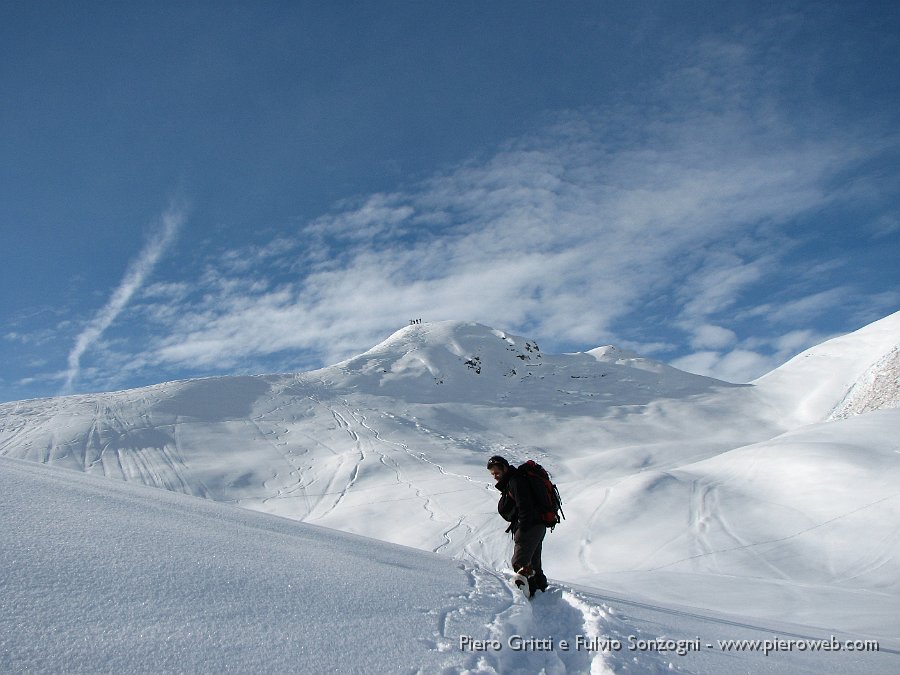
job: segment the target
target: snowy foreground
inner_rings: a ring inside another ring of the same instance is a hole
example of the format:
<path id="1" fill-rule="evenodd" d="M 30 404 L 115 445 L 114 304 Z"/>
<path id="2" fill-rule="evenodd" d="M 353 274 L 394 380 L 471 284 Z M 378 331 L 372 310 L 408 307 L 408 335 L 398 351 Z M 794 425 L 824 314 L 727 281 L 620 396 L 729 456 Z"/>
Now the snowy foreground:
<path id="1" fill-rule="evenodd" d="M 0 498 L 3 538 L 0 550 L 0 672 L 517 672 L 726 672 L 896 672 L 900 655 L 884 643 L 879 652 L 807 651 L 860 639 L 775 623 L 764 626 L 677 608 L 654 606 L 564 585 L 530 602 L 511 590 L 498 573 L 470 563 L 181 495 L 0 457 Z M 729 650 L 723 642 L 750 640 L 795 651 Z"/>
<path id="2" fill-rule="evenodd" d="M 900 313 L 809 350 L 749 386 L 689 374 L 610 346 L 567 356 L 544 354 L 534 341 L 468 322 L 410 325 L 359 357 L 312 373 L 192 380 L 112 393 L 0 404 L 0 499 L 3 522 L 0 543 L 0 670 L 91 671 L 337 670 L 396 671 L 652 672 L 672 668 L 689 672 L 900 672 L 900 317 Z M 495 510 L 497 496 L 484 463 L 495 452 L 517 461 L 534 458 L 550 469 L 564 497 L 567 519 L 546 540 L 544 561 L 555 590 L 527 604 L 502 581 L 512 545 Z M 802 641 L 825 639 L 828 645 L 877 639 L 880 652 L 839 653 Z M 728 639 L 769 641 L 769 654 L 718 646 Z"/>

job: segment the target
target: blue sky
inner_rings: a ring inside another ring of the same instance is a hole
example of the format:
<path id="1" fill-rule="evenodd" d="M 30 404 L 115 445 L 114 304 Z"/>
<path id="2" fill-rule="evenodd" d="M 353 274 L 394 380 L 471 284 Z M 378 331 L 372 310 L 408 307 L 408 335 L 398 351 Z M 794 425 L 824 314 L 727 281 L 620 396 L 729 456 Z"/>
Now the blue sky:
<path id="1" fill-rule="evenodd" d="M 613 343 L 703 374 L 747 382 L 815 343 L 900 310 L 900 6 L 895 2 L 451 2 L 261 2 L 0 3 L 0 355 L 0 400 L 123 388 L 194 376 L 309 370 L 365 350 L 414 318 L 475 320 L 536 339 L 545 351 L 572 351 Z"/>

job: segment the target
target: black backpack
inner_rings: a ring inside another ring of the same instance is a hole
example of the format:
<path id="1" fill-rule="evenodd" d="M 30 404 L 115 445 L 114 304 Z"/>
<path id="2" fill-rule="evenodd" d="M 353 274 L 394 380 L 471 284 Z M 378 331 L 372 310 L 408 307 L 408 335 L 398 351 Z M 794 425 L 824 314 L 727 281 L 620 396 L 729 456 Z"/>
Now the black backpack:
<path id="1" fill-rule="evenodd" d="M 562 501 L 556 485 L 552 483 L 550 476 L 542 466 L 532 460 L 528 460 L 517 468 L 518 473 L 527 477 L 529 485 L 535 498 L 543 524 L 552 531 L 558 523 L 566 518 L 562 509 Z"/>

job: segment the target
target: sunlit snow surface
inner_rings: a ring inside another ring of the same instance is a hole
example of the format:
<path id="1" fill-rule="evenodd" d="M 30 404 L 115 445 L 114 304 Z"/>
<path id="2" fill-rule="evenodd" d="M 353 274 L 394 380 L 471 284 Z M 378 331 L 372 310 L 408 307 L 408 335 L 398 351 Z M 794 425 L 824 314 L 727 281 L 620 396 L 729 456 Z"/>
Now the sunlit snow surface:
<path id="1" fill-rule="evenodd" d="M 152 651 L 162 670 L 216 670 L 232 659 L 238 669 L 287 669 L 304 654 L 334 668 L 343 663 L 380 670 L 433 669 L 621 670 L 639 656 L 642 670 L 669 667 L 710 673 L 738 660 L 746 669 L 895 671 L 900 619 L 900 413 L 896 394 L 895 349 L 900 341 L 900 313 L 813 349 L 747 387 L 688 374 L 609 346 L 585 354 L 547 355 L 532 341 L 475 324 L 452 322 L 408 326 L 362 356 L 313 373 L 184 381 L 117 393 L 17 402 L 0 406 L 0 454 L 204 497 L 214 503 L 7 460 L 2 463 L 4 522 L 2 594 L 4 630 L 1 665 L 56 670 L 120 667 L 153 670 Z M 759 662 L 746 653 L 686 655 L 616 652 L 592 660 L 590 652 L 460 652 L 457 635 L 503 640 L 516 632 L 536 637 L 669 631 L 706 640 L 762 637 L 776 628 L 816 638 L 839 632 L 882 640 L 881 655 L 772 655 Z M 525 606 L 493 572 L 506 567 L 511 546 L 495 511 L 496 492 L 483 465 L 496 452 L 515 460 L 537 459 L 551 471 L 565 499 L 566 521 L 546 539 L 545 565 L 558 590 Z M 435 557 L 245 511 L 251 509 L 441 554 Z M 9 626 L 10 617 L 33 627 L 29 637 Z M 356 621 L 373 621 L 383 644 Z"/>
<path id="2" fill-rule="evenodd" d="M 203 500 L 0 457 L 0 503 L 4 533 L 0 550 L 0 672 L 477 672 L 719 672 L 736 667 L 754 672 L 890 672 L 900 660 L 896 652 L 861 653 L 727 652 L 719 648 L 719 640 L 831 640 L 833 635 L 776 622 L 760 625 L 674 607 L 660 607 L 591 590 L 559 586 L 529 601 L 508 586 L 501 574 L 477 565 Z M 702 649 L 683 654 L 646 647 L 672 640 L 688 646 L 699 638 Z"/>

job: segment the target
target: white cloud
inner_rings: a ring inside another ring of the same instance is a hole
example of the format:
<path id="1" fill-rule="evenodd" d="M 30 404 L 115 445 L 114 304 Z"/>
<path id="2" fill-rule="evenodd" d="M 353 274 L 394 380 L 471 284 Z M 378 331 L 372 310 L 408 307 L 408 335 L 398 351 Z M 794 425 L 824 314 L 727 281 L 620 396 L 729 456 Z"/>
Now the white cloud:
<path id="1" fill-rule="evenodd" d="M 873 231 L 873 236 L 878 239 L 887 237 L 897 233 L 900 229 L 900 217 L 893 213 L 882 215 L 868 227 Z"/>
<path id="2" fill-rule="evenodd" d="M 823 334 L 809 329 L 791 331 L 785 334 L 772 339 L 771 342 L 775 348 L 777 356 L 781 359 L 795 355 L 810 347 L 820 343 L 835 336 Z"/>
<path id="3" fill-rule="evenodd" d="M 775 261 L 772 255 L 764 255 L 755 259 L 745 260 L 740 256 L 730 252 L 713 251 L 705 253 L 707 259 L 699 263 L 696 270 L 689 273 L 679 291 L 683 304 L 682 315 L 691 323 L 719 313 L 731 307 L 740 297 L 741 292 L 764 277 L 767 270 L 775 268 Z"/>
<path id="4" fill-rule="evenodd" d="M 144 297 L 144 308 L 164 329 L 143 356 L 147 363 L 225 369 L 258 357 L 293 351 L 327 363 L 367 348 L 412 318 L 477 320 L 563 344 L 633 343 L 641 337 L 621 331 L 633 315 L 652 309 L 686 332 L 696 353 L 675 362 L 737 382 L 763 373 L 782 348 L 769 342 L 757 348 L 740 339 L 728 316 L 748 318 L 741 304 L 747 291 L 777 273 L 791 241 L 790 223 L 796 218 L 839 201 L 842 193 L 831 184 L 833 176 L 879 145 L 839 133 L 817 134 L 785 122 L 772 102 L 759 95 L 756 71 L 746 48 L 708 42 L 699 49 L 694 62 L 671 75 L 658 92 L 646 91 L 647 106 L 564 113 L 550 127 L 507 143 L 486 159 L 472 161 L 401 190 L 364 196 L 310 222 L 295 235 L 282 235 L 267 244 L 227 251 L 194 281 L 195 293 L 179 294 L 179 287 L 157 289 L 170 299 Z M 766 322 L 814 317 L 848 296 L 845 288 L 824 288 L 759 309 Z M 126 279 L 121 292 L 89 326 L 70 357 L 70 371 L 76 373 L 80 356 L 132 296 Z M 670 335 L 649 334 L 647 344 L 672 344 Z"/>
<path id="5" fill-rule="evenodd" d="M 403 231 L 398 227 L 406 221 L 415 213 L 411 206 L 403 204 L 401 195 L 378 194 L 370 195 L 361 206 L 354 208 L 348 202 L 344 202 L 345 210 L 337 214 L 325 215 L 315 220 L 306 227 L 307 232 L 322 237 L 360 241 L 369 241 L 377 236 L 398 235 Z"/>
<path id="6" fill-rule="evenodd" d="M 720 349 L 734 344 L 737 340 L 737 336 L 732 330 L 719 326 L 707 324 L 703 324 L 692 328 L 693 335 L 691 339 L 691 346 L 696 349 L 710 348 L 715 349 Z"/>
<path id="7" fill-rule="evenodd" d="M 836 307 L 840 306 L 853 294 L 851 289 L 844 287 L 835 287 L 781 303 L 778 307 L 774 308 L 767 315 L 772 320 L 786 322 L 812 318 L 832 310 Z"/>
<path id="8" fill-rule="evenodd" d="M 588 114 L 574 123 L 571 116 L 541 137 L 512 142 L 484 163 L 463 166 L 403 192 L 369 197 L 360 206 L 317 219 L 282 247 L 300 256 L 297 276 L 274 294 L 266 278 L 277 249 L 269 246 L 266 260 L 247 252 L 229 254 L 203 281 L 212 291 L 204 301 L 185 308 L 158 347 L 157 358 L 163 363 L 224 364 L 249 356 L 289 350 L 313 350 L 326 362 L 369 346 L 411 317 L 475 319 L 509 328 L 526 328 L 550 341 L 596 344 L 615 337 L 613 326 L 660 291 L 676 288 L 681 324 L 693 334 L 697 347 L 722 347 L 736 339 L 732 330 L 722 327 L 715 332 L 710 317 L 731 307 L 746 289 L 764 278 L 777 263 L 781 239 L 775 226 L 831 199 L 822 185 L 834 169 L 835 139 L 771 147 L 759 139 L 748 139 L 736 111 L 730 111 L 728 125 L 716 125 L 715 144 L 698 140 L 700 120 L 673 122 L 657 130 L 652 143 L 614 150 L 604 147 L 598 121 Z"/>
<path id="9" fill-rule="evenodd" d="M 733 341 L 723 340 L 721 344 L 714 344 L 717 331 L 711 332 L 712 338 L 707 345 L 700 341 L 692 342 L 692 346 L 699 351 L 672 360 L 671 365 L 689 372 L 719 378 L 730 382 L 741 383 L 751 382 L 784 363 L 797 354 L 836 336 L 809 329 L 801 329 L 765 337 L 757 336 L 746 339 L 733 346 Z"/>
<path id="10" fill-rule="evenodd" d="M 174 239 L 185 218 L 185 207 L 173 203 L 163 214 L 160 219 L 159 227 L 148 240 L 139 254 L 129 265 L 123 278 L 106 303 L 89 322 L 77 337 L 75 343 L 68 356 L 68 367 L 62 392 L 70 392 L 81 370 L 81 359 L 84 354 L 103 334 L 128 304 L 135 292 L 142 286 L 165 251 Z"/>
<path id="11" fill-rule="evenodd" d="M 675 367 L 686 371 L 735 383 L 747 383 L 765 374 L 781 363 L 777 359 L 760 353 L 743 349 L 736 349 L 728 352 L 703 351 L 673 360 L 671 364 Z"/>

